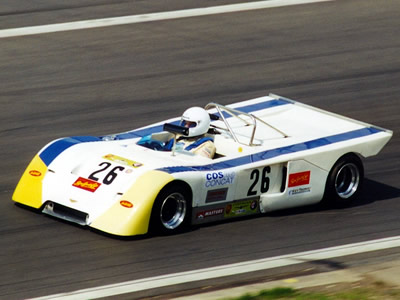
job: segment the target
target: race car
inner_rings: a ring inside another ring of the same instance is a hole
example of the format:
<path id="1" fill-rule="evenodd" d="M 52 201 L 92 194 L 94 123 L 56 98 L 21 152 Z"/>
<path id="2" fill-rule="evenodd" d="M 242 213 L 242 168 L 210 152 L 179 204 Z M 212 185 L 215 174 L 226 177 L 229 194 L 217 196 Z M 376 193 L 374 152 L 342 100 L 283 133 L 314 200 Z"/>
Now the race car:
<path id="1" fill-rule="evenodd" d="M 392 131 L 312 107 L 274 94 L 229 105 L 210 103 L 204 107 L 210 117 L 209 136 L 213 141 L 217 153 L 211 158 L 202 156 L 176 146 L 177 137 L 187 135 L 187 128 L 183 127 L 179 117 L 123 133 L 101 136 L 83 136 L 62 138 L 51 142 L 38 152 L 26 169 L 13 194 L 13 201 L 37 209 L 48 215 L 102 231 L 112 235 L 127 236 L 141 235 L 149 232 L 174 233 L 186 229 L 192 224 L 200 224 L 318 203 L 322 201 L 335 205 L 346 205 L 355 199 L 360 192 L 364 175 L 362 158 L 377 155 L 392 136 Z"/>

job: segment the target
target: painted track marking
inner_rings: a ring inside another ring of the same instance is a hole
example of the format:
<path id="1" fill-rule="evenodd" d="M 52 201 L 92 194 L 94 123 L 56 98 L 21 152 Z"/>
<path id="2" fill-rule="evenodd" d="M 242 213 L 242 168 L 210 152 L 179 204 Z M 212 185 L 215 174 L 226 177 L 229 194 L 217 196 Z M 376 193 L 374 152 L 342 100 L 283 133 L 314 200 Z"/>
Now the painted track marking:
<path id="1" fill-rule="evenodd" d="M 70 292 L 52 295 L 33 299 L 31 300 L 59 300 L 61 299 L 66 300 L 93 299 L 113 296 L 141 291 L 156 288 L 221 277 L 247 273 L 262 270 L 298 264 L 337 257 L 393 248 L 400 247 L 400 236 L 392 237 L 351 244 L 308 251 L 291 254 L 256 260 L 190 271 L 147 278 L 120 283 L 102 286 Z"/>
<path id="2" fill-rule="evenodd" d="M 311 3 L 332 1 L 334 0 L 267 0 L 265 1 L 261 1 L 217 6 L 202 8 L 189 9 L 174 11 L 154 13 L 126 16 L 79 21 L 63 23 L 16 28 L 6 29 L 0 30 L 0 38 L 4 38 L 31 35 L 77 30 L 87 29 L 120 25 L 166 20 L 201 16 L 236 12 L 261 9 L 286 6 Z"/>

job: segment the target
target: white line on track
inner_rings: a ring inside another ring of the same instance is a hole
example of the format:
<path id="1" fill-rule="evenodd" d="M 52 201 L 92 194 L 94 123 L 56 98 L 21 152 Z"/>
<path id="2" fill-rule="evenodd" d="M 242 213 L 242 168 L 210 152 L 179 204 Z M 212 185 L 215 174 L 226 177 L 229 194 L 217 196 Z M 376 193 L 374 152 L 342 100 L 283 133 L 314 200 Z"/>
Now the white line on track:
<path id="1" fill-rule="evenodd" d="M 0 38 L 4 38 L 39 34 L 50 33 L 65 31 L 77 30 L 94 28 L 130 24 L 166 20 L 218 14 L 244 11 L 278 7 L 319 2 L 334 1 L 332 0 L 269 0 L 265 1 L 260 1 L 245 3 L 218 6 L 202 8 L 189 9 L 174 11 L 154 13 L 108 18 L 88 20 L 54 24 L 34 26 L 18 28 L 6 29 L 0 30 Z"/>
<path id="2" fill-rule="evenodd" d="M 280 267 L 336 257 L 387 249 L 396 247 L 400 247 L 400 236 L 392 237 L 345 245 L 309 251 L 244 262 L 221 266 L 159 276 L 92 288 L 72 292 L 53 295 L 32 299 L 33 300 L 46 300 L 50 299 L 54 300 L 61 299 L 65 300 L 94 299 L 124 294 L 179 284 L 234 275 Z"/>

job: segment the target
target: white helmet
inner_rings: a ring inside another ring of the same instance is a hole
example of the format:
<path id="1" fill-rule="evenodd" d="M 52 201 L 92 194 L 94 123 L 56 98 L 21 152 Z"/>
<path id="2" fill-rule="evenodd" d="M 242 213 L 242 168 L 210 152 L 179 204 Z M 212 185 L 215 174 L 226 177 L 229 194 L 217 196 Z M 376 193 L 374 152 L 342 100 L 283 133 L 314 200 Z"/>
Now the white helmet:
<path id="1" fill-rule="evenodd" d="M 192 137 L 202 135 L 208 132 L 209 127 L 210 123 L 210 117 L 206 110 L 200 107 L 193 107 L 188 109 L 184 112 L 182 116 L 180 125 L 189 128 L 189 132 L 188 137 Z"/>

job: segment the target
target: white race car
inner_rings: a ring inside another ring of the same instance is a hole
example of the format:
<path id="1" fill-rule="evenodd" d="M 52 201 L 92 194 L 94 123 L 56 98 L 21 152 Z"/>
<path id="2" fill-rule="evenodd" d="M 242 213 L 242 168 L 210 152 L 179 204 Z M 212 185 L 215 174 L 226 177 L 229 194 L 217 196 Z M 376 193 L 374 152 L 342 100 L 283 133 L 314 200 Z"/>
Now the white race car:
<path id="1" fill-rule="evenodd" d="M 34 157 L 19 182 L 13 196 L 15 202 L 38 209 L 46 214 L 115 235 L 126 236 L 144 234 L 151 230 L 167 233 L 179 231 L 191 224 L 198 224 L 317 203 L 322 200 L 341 205 L 346 204 L 353 200 L 360 191 L 364 174 L 361 158 L 376 155 L 391 138 L 391 131 L 302 104 L 279 96 L 270 95 L 225 106 L 214 103 L 209 104 L 204 108 L 210 113 L 211 121 L 209 136 L 213 137 L 216 153 L 213 160 L 176 147 L 175 143 L 170 151 L 165 151 L 166 137 L 186 134 L 185 128 L 179 125 L 180 119 L 176 118 L 128 132 L 100 137 L 88 136 L 62 138 L 49 143 Z"/>

